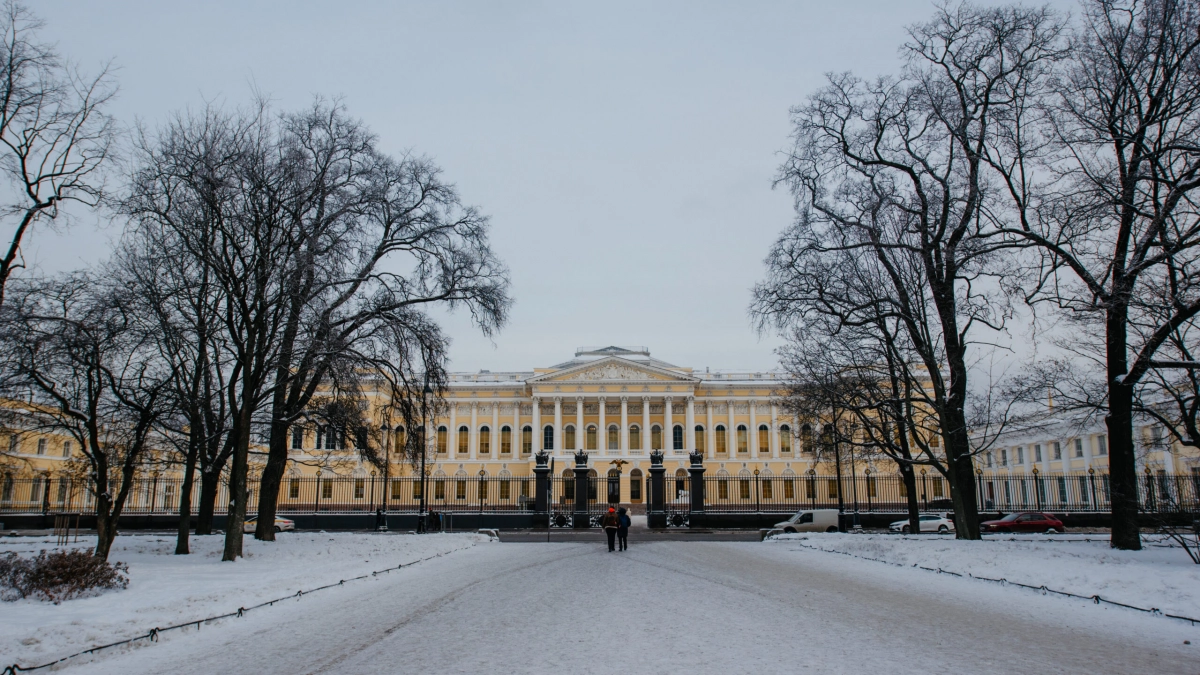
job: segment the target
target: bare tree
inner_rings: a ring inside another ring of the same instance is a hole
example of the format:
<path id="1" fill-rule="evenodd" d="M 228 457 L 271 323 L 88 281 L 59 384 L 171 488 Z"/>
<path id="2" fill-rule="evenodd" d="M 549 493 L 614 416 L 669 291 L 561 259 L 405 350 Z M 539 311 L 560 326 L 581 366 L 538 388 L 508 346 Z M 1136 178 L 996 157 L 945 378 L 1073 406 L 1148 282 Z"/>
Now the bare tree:
<path id="1" fill-rule="evenodd" d="M 20 249 L 36 223 L 57 218 L 64 202 L 75 201 L 92 207 L 98 204 L 104 191 L 101 171 L 109 157 L 114 139 L 114 122 L 105 109 L 117 90 L 105 66 L 96 76 L 85 76 L 61 58 L 48 43 L 39 42 L 37 33 L 43 24 L 22 5 L 8 0 L 0 10 L 3 34 L 0 46 L 0 171 L 9 181 L 10 192 L 0 204 L 0 216 L 10 220 L 8 243 L 0 258 L 0 304 L 3 304 L 6 285 L 13 272 L 23 266 Z"/>
<path id="2" fill-rule="evenodd" d="M 793 111 L 795 145 L 778 178 L 793 190 L 801 217 L 770 254 L 768 281 L 756 288 L 755 314 L 779 321 L 824 310 L 832 295 L 818 272 L 828 264 L 806 269 L 809 260 L 845 252 L 876 268 L 887 306 L 846 307 L 860 326 L 879 316 L 895 317 L 907 348 L 921 361 L 930 394 L 928 411 L 938 424 L 960 537 L 979 538 L 968 412 L 970 393 L 968 378 L 973 331 L 1003 329 L 1011 311 L 1001 285 L 1009 266 L 1004 251 L 1014 245 L 999 234 L 1010 213 L 1024 207 L 991 187 L 987 151 L 1006 142 L 1003 125 L 1028 103 L 1031 85 L 1057 56 L 1056 44 L 1062 26 L 1048 10 L 1013 7 L 986 10 L 962 5 L 940 9 L 932 22 L 910 28 L 903 76 L 867 82 L 849 75 L 832 75 L 828 86 Z"/>
<path id="3" fill-rule="evenodd" d="M 1133 421 L 1139 386 L 1156 366 L 1157 352 L 1200 311 L 1200 289 L 1193 270 L 1200 260 L 1200 224 L 1195 196 L 1200 185 L 1200 6 L 1188 0 L 1096 0 L 1086 3 L 1081 22 L 1070 37 L 1069 57 L 1038 104 L 1045 116 L 1019 127 L 1026 138 L 1036 138 L 1045 151 L 1033 160 L 994 161 L 1012 194 L 1036 196 L 1005 231 L 1037 246 L 1042 255 L 1027 291 L 1030 301 L 1048 300 L 1103 335 L 1104 402 L 1109 439 L 1114 548 L 1140 549 Z M 1193 369 L 1199 365 L 1189 360 L 1174 364 Z"/>
<path id="4" fill-rule="evenodd" d="M 156 439 L 157 424 L 168 409 L 167 399 L 175 374 L 158 356 L 152 334 L 155 326 L 136 311 L 136 303 L 129 291 L 89 274 L 79 273 L 60 279 L 32 282 L 19 288 L 15 299 L 6 310 L 3 339 L 16 384 L 21 387 L 47 427 L 76 439 L 86 459 L 96 502 L 97 534 L 96 557 L 107 558 L 117 531 L 117 524 L 135 477 Z"/>

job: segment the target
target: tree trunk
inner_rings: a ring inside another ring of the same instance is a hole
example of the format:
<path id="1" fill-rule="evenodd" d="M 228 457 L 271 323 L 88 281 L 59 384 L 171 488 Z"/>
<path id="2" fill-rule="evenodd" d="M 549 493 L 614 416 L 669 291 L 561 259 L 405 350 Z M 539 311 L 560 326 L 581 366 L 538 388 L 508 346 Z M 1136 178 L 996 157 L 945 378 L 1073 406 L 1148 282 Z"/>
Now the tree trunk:
<path id="1" fill-rule="evenodd" d="M 211 535 L 213 531 L 213 521 L 220 480 L 220 471 L 214 472 L 201 470 L 200 475 L 200 491 L 195 534 L 200 535 Z"/>
<path id="2" fill-rule="evenodd" d="M 910 532 L 915 533 L 920 533 L 920 506 L 917 494 L 915 472 L 911 464 L 901 466 L 902 478 L 906 490 L 907 500 L 907 507 Z"/>
<path id="3" fill-rule="evenodd" d="M 103 560 L 107 560 L 116 534 L 116 523 L 112 516 L 112 504 L 106 490 L 104 494 L 97 494 L 96 520 L 97 542 L 94 551 L 94 556 Z"/>
<path id="4" fill-rule="evenodd" d="M 189 442 L 189 450 L 186 460 L 183 481 L 181 488 L 179 511 L 179 520 L 175 555 L 186 555 L 190 553 L 190 544 L 189 540 L 192 506 L 191 495 L 194 483 L 195 467 L 198 458 L 200 441 L 194 437 L 197 432 L 191 432 Z"/>
<path id="5" fill-rule="evenodd" d="M 227 513 L 227 524 L 225 534 L 225 545 L 222 561 L 234 561 L 243 555 L 243 528 L 246 514 L 248 459 L 251 426 L 252 406 L 254 399 L 254 389 L 247 377 L 243 382 L 239 418 L 233 431 L 236 435 L 229 481 L 229 507 Z"/>
<path id="6" fill-rule="evenodd" d="M 267 461 L 261 478 L 258 511 L 258 520 L 254 538 L 264 541 L 275 541 L 274 525 L 279 493 L 288 458 L 287 441 L 287 425 L 279 421 L 279 416 L 273 416 L 273 420 Z"/>
<path id="7" fill-rule="evenodd" d="M 1106 420 L 1109 437 L 1109 463 L 1112 523 L 1111 530 L 1111 546 L 1122 550 L 1138 550 L 1142 549 L 1138 521 L 1137 477 L 1135 452 L 1133 444 L 1133 387 L 1123 379 L 1127 374 L 1127 308 L 1122 305 L 1110 308 L 1106 323 L 1107 366 L 1109 410 Z"/>

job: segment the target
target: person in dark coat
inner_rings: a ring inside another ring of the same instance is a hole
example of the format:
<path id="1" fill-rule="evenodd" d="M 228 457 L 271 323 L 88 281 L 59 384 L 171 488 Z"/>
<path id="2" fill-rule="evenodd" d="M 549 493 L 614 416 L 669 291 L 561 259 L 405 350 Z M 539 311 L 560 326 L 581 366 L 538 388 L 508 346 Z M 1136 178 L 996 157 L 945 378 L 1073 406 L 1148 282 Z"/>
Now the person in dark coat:
<path id="1" fill-rule="evenodd" d="M 618 509 L 618 523 L 617 534 L 619 545 L 619 551 L 627 550 L 628 546 L 627 540 L 629 527 L 631 526 L 631 520 L 625 508 L 622 507 Z"/>
<path id="2" fill-rule="evenodd" d="M 601 523 L 607 537 L 608 547 L 609 552 L 615 552 L 615 539 L 619 523 L 619 519 L 613 507 L 609 507 L 608 511 L 604 516 Z"/>

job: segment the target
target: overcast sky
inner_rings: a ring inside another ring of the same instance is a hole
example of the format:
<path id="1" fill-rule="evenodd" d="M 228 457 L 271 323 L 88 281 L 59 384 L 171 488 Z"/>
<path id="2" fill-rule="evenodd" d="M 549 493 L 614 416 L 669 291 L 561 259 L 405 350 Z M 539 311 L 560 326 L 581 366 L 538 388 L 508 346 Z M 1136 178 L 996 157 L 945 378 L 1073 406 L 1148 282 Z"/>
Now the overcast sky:
<path id="1" fill-rule="evenodd" d="M 114 111 L 123 122 L 156 125 L 170 112 L 213 99 L 236 105 L 248 100 L 254 87 L 270 95 L 283 110 L 305 106 L 314 94 L 343 97 L 348 110 L 378 132 L 384 150 L 433 156 L 467 201 L 491 215 L 493 246 L 511 268 L 514 305 L 510 322 L 494 340 L 484 339 L 463 316 L 447 316 L 453 370 L 529 369 L 565 361 L 579 345 L 645 345 L 660 360 L 702 368 L 772 368 L 777 338 L 756 336 L 746 316 L 751 286 L 761 277 L 767 248 L 793 215 L 789 193 L 771 184 L 789 135 L 788 110 L 821 85 L 826 72 L 847 70 L 870 76 L 895 71 L 905 26 L 931 15 L 927 2 L 671 2 L 631 3 L 497 2 L 259 3 L 72 2 L 45 0 L 31 5 L 47 22 L 44 37 L 58 43 L 60 52 L 88 68 L 113 58 L 121 90 Z M 28 256 L 49 271 L 97 262 L 117 232 L 93 228 L 83 217 L 66 234 L 36 237 Z"/>

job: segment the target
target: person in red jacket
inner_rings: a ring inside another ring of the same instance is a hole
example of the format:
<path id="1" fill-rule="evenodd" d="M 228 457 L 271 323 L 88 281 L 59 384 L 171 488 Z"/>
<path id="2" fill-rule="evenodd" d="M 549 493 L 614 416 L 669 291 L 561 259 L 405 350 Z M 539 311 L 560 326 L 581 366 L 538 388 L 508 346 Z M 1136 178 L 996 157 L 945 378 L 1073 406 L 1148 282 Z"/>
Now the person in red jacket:
<path id="1" fill-rule="evenodd" d="M 606 535 L 608 544 L 608 552 L 615 552 L 615 542 L 619 521 L 618 517 L 614 508 L 610 507 L 604 516 L 601 523 Z"/>

